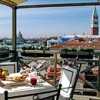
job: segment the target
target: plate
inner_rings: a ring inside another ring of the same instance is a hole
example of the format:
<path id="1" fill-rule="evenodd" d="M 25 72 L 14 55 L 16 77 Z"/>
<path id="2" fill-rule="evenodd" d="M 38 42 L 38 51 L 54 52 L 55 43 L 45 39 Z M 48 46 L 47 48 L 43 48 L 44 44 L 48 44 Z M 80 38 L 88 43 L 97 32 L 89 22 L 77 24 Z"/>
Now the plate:
<path id="1" fill-rule="evenodd" d="M 24 81 L 19 82 L 13 81 L 0 81 L 2 82 L 4 86 L 17 86 L 24 85 L 28 85 L 28 82 Z"/>

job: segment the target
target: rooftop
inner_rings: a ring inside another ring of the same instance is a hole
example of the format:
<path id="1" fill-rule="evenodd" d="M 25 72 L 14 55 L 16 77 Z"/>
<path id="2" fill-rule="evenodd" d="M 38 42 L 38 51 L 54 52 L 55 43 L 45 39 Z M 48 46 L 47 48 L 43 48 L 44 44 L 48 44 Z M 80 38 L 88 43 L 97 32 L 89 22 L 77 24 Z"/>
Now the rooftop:
<path id="1" fill-rule="evenodd" d="M 76 39 L 67 41 L 63 44 L 60 44 L 52 46 L 51 48 L 56 48 L 54 49 L 59 48 L 59 49 L 62 48 L 88 48 L 98 50 L 100 50 L 100 38 L 96 39 L 98 38 L 91 40 L 87 38 L 79 38 L 81 39 Z"/>

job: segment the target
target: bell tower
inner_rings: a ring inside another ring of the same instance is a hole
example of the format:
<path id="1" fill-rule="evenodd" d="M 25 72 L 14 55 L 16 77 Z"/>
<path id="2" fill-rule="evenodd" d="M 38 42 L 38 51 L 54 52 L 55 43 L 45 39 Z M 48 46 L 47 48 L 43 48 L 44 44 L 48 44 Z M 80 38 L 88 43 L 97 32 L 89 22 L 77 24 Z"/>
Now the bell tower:
<path id="1" fill-rule="evenodd" d="M 94 35 L 99 35 L 99 27 L 98 16 L 96 8 L 96 6 L 93 11 L 92 18 L 91 30 L 91 34 Z"/>

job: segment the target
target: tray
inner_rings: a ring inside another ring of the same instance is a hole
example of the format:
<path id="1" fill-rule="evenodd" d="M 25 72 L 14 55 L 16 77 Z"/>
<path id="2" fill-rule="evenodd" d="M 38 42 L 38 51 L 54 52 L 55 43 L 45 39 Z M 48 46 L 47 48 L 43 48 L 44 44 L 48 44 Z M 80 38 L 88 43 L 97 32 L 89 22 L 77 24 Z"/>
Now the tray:
<path id="1" fill-rule="evenodd" d="M 17 86 L 24 85 L 28 85 L 29 83 L 25 81 L 17 82 L 19 81 L 15 82 L 17 81 L 1 81 L 2 85 L 7 86 Z"/>

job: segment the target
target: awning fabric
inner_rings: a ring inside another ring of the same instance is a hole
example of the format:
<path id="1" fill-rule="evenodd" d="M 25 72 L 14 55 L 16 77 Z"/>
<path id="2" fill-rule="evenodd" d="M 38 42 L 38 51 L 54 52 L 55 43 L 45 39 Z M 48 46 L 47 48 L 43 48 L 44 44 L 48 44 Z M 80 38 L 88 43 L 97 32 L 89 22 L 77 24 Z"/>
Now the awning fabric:
<path id="1" fill-rule="evenodd" d="M 25 2 L 27 0 L 6 0 L 8 1 L 15 2 L 13 3 L 19 4 Z"/>
<path id="2" fill-rule="evenodd" d="M 15 6 L 28 0 L 0 0 L 0 3 L 10 6 Z"/>

